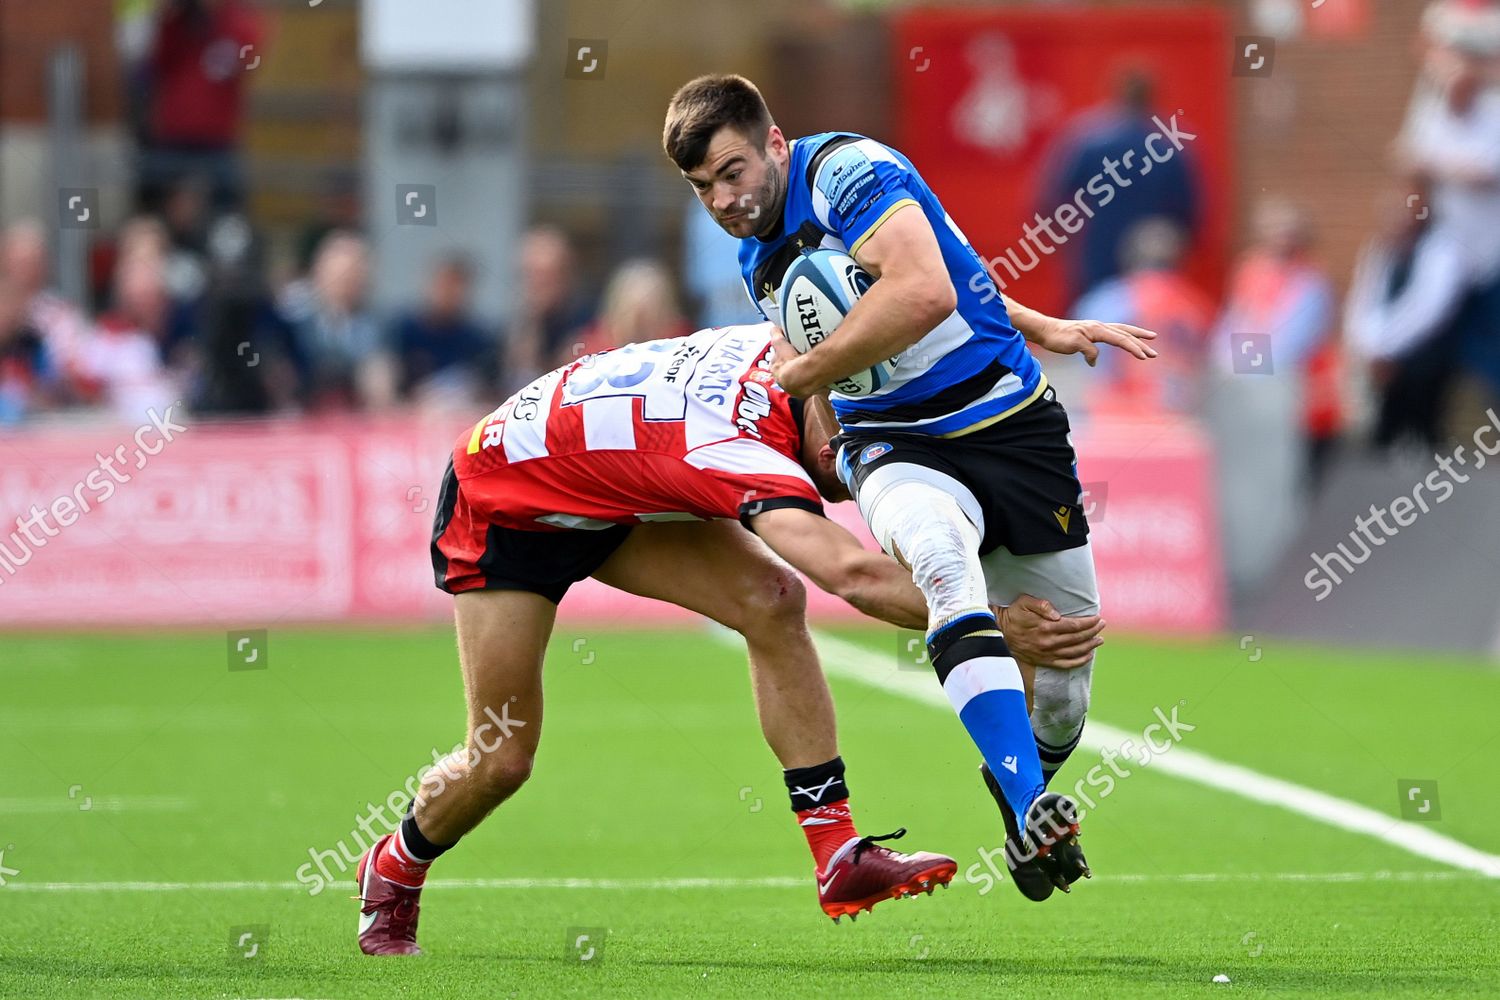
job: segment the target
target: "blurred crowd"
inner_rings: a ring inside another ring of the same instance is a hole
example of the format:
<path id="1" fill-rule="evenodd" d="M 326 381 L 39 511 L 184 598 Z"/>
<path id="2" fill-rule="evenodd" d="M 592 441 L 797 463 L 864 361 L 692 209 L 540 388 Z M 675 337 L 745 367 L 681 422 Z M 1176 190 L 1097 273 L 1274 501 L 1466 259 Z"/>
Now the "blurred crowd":
<path id="1" fill-rule="evenodd" d="M 1430 451 L 1447 440 L 1455 393 L 1466 388 L 1486 400 L 1500 395 L 1500 4 L 1492 0 L 1438 0 L 1427 5 L 1422 22 L 1421 67 L 1402 127 L 1391 148 L 1388 190 L 1381 197 L 1353 275 L 1331 275 L 1318 259 L 1316 235 L 1307 209 L 1282 198 L 1264 197 L 1248 222 L 1248 242 L 1232 268 L 1223 302 L 1213 303 L 1183 275 L 1182 263 L 1199 235 L 1191 152 L 1180 158 L 1183 175 L 1125 200 L 1109 226 L 1084 229 L 1085 244 L 1072 260 L 1076 315 L 1133 323 L 1162 333 L 1162 358 L 1150 365 L 1130 365 L 1113 356 L 1083 390 L 1094 413 L 1161 411 L 1209 415 L 1227 393 L 1237 409 L 1237 426 L 1245 426 L 1248 407 L 1295 412 L 1302 486 L 1318 486 L 1340 441 L 1356 435 L 1382 452 L 1396 447 Z M 1134 79 L 1125 81 L 1115 106 L 1090 114 L 1051 164 L 1096 163 L 1099 149 L 1127 149 L 1151 131 L 1149 85 Z M 1258 371 L 1279 375 L 1278 385 L 1232 386 L 1222 375 Z M 1342 304 L 1335 293 L 1341 283 L 1350 289 Z M 1265 345 L 1237 336 L 1264 334 Z"/>
<path id="2" fill-rule="evenodd" d="M 69 301 L 58 294 L 51 233 L 40 219 L 13 220 L 0 231 L 0 426 L 73 413 L 104 413 L 139 422 L 149 408 L 178 403 L 200 414 L 367 412 L 405 405 L 485 406 L 573 356 L 636 340 L 675 335 L 687 329 L 671 272 L 655 260 L 628 260 L 600 287 L 582 282 L 574 246 L 564 231 L 543 225 L 526 232 L 518 255 L 523 293 L 505 329 L 477 317 L 470 291 L 487 277 L 462 253 L 429 260 L 422 299 L 383 316 L 370 306 L 370 246 L 354 227 L 321 227 L 302 238 L 296 251 L 273 260 L 249 215 L 242 143 L 246 114 L 245 74 L 268 44 L 264 13 L 248 0 L 128 0 L 117 9 L 117 45 L 126 77 L 127 119 L 136 154 L 133 215 L 113 232 L 95 233 L 88 250 L 86 300 Z"/>
<path id="3" fill-rule="evenodd" d="M 503 396 L 546 370 L 582 355 L 637 340 L 679 335 L 688 330 L 671 272 L 656 260 L 630 260 L 618 267 L 599 294 L 581 285 L 573 244 L 560 229 L 541 225 L 525 234 L 520 253 L 523 295 L 514 320 L 505 330 L 480 322 L 470 308 L 475 266 L 460 254 L 432 260 L 422 300 L 392 315 L 379 316 L 369 307 L 369 250 L 365 238 L 352 229 L 333 229 L 317 239 L 306 261 L 288 279 L 272 282 L 255 232 L 238 212 L 213 213 L 206 188 L 192 181 L 169 191 L 162 213 L 140 213 L 95 246 L 90 259 L 92 294 L 87 308 L 63 299 L 50 286 L 48 233 L 36 220 L 20 220 L 0 231 L 0 426 L 65 410 L 109 411 L 128 421 L 177 401 L 199 414 L 317 413 L 379 410 L 403 405 L 476 406 Z"/>
<path id="4" fill-rule="evenodd" d="M 549 225 L 527 231 L 519 253 L 521 295 L 504 330 L 475 317 L 470 290 L 487 277 L 461 254 L 430 260 L 422 300 L 382 316 L 369 306 L 369 245 L 353 227 L 320 231 L 291 264 L 274 266 L 247 215 L 239 148 L 243 114 L 241 55 L 264 42 L 260 15 L 245 0 L 143 0 L 127 6 L 121 21 L 138 157 L 134 216 L 90 248 L 88 302 L 68 302 L 53 291 L 48 231 L 37 220 L 16 220 L 0 231 L 0 426 L 67 409 L 109 410 L 129 419 L 176 400 L 203 414 L 365 411 L 436 402 L 466 406 L 500 398 L 538 374 L 581 354 L 708 325 L 752 320 L 730 239 L 688 200 L 680 276 L 653 259 L 626 261 L 602 283 L 585 282 L 569 235 Z M 1421 72 L 1390 159 L 1390 182 L 1353 275 L 1333 275 L 1321 264 L 1310 214 L 1289 200 L 1267 196 L 1254 211 L 1222 296 L 1215 298 L 1189 280 L 1182 265 L 1202 235 L 1201 183 L 1191 149 L 1154 172 L 1083 229 L 1064 255 L 1074 315 L 1135 324 L 1160 331 L 1161 358 L 1144 366 L 1111 355 L 1075 389 L 1078 408 L 1089 414 L 1176 413 L 1212 417 L 1213 407 L 1232 407 L 1238 428 L 1250 413 L 1286 425 L 1301 487 L 1317 486 L 1339 444 L 1356 430 L 1379 448 L 1440 444 L 1452 395 L 1464 383 L 1500 393 L 1500 0 L 1433 0 L 1422 23 Z M 1142 145 L 1159 105 L 1148 72 L 1124 74 L 1112 101 L 1078 116 L 1043 159 L 1044 190 L 1060 201 L 1110 153 Z M 1276 383 L 1228 378 L 1246 372 L 1276 373 Z"/>

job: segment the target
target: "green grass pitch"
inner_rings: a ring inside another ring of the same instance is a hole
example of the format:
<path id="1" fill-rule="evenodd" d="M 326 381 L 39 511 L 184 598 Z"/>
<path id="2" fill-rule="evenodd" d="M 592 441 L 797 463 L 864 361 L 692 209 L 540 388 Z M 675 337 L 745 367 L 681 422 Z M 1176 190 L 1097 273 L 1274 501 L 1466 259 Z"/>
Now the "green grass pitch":
<path id="1" fill-rule="evenodd" d="M 965 874 L 999 838 L 999 819 L 976 777 L 976 756 L 952 713 L 838 675 L 833 682 L 856 819 L 864 833 L 910 829 L 900 848 L 942 850 L 960 861 L 952 890 L 885 905 L 836 927 L 817 910 L 810 861 L 755 721 L 741 653 L 705 632 L 610 632 L 560 630 L 548 665 L 546 730 L 532 783 L 434 868 L 422 923 L 423 958 L 376 961 L 357 953 L 351 878 L 313 896 L 295 878 L 310 853 L 349 840 L 359 815 L 462 734 L 462 703 L 451 631 L 271 631 L 266 670 L 228 671 L 223 633 L 6 635 L 0 653 L 0 997 L 306 997 L 755 996 L 1279 997 L 1500 995 L 1500 883 L 1312 819 L 1146 768 L 1121 781 L 1085 820 L 1084 842 L 1097 877 L 1039 906 Z M 1263 644 L 1258 657 L 1232 642 L 1186 644 L 1111 637 L 1096 673 L 1093 719 L 1139 734 L 1159 706 L 1180 705 L 1184 747 L 1399 816 L 1398 780 L 1437 780 L 1441 817 L 1430 829 L 1487 852 L 1500 853 L 1495 767 L 1500 675 L 1479 662 Z M 841 633 L 872 651 L 872 671 L 894 670 L 894 632 L 874 629 Z M 1098 757 L 1081 751 L 1062 776 L 1070 787 Z M 653 880 L 704 880 L 666 889 Z"/>

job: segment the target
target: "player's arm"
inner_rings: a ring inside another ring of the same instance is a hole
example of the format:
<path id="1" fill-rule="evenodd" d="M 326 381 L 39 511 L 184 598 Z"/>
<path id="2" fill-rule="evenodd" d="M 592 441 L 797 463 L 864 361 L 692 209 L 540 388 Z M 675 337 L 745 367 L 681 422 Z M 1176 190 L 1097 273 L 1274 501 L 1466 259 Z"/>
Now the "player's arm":
<path id="1" fill-rule="evenodd" d="M 882 553 L 866 549 L 847 529 L 813 511 L 794 507 L 782 507 L 755 514 L 746 520 L 751 529 L 778 554 L 823 590 L 837 596 L 861 612 L 903 628 L 925 631 L 928 619 L 927 606 L 909 571 Z"/>
<path id="2" fill-rule="evenodd" d="M 769 510 L 749 517 L 750 527 L 776 552 L 826 592 L 831 592 L 865 614 L 903 628 L 925 631 L 928 623 L 927 604 L 907 569 L 886 555 L 866 549 L 845 528 L 807 509 L 788 507 Z M 1029 663 L 1069 669 L 1089 663 L 1105 626 L 1100 616 L 1062 616 L 1046 601 L 1023 593 L 1008 607 L 993 609 L 1014 656 Z"/>
<path id="3" fill-rule="evenodd" d="M 852 256 L 877 279 L 839 324 L 837 337 L 829 337 L 802 356 L 781 363 L 775 370 L 778 383 L 795 397 L 816 393 L 837 381 L 886 360 L 914 345 L 955 310 L 957 298 L 934 232 L 917 203 L 908 199 L 897 203 L 889 215 L 859 241 Z"/>
<path id="4" fill-rule="evenodd" d="M 1144 341 L 1157 338 L 1154 331 L 1122 323 L 1109 323 L 1092 320 L 1070 320 L 1054 318 L 1026 306 L 1001 293 L 1013 327 L 1029 341 L 1050 352 L 1062 355 L 1082 353 L 1090 367 L 1097 363 L 1099 342 L 1121 348 L 1141 360 L 1157 357 L 1157 351 Z M 998 288 L 999 280 L 993 269 L 986 264 Z"/>

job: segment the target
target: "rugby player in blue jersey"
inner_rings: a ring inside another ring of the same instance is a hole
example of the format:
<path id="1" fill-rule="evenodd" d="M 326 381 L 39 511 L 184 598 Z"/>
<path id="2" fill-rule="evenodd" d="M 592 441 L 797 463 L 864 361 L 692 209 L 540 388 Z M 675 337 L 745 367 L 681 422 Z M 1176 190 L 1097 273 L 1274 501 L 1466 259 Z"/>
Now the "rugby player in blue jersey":
<path id="1" fill-rule="evenodd" d="M 1103 342 L 1144 360 L 1155 356 L 1152 332 L 1124 325 L 1053 319 L 1010 300 L 908 159 L 884 144 L 853 133 L 825 133 L 789 140 L 780 132 L 754 83 L 738 75 L 714 75 L 692 80 L 675 94 L 667 110 L 663 146 L 717 223 L 740 241 L 739 258 L 748 294 L 768 319 L 776 320 L 782 277 L 800 253 L 824 247 L 848 253 L 877 279 L 831 336 L 800 357 L 784 342 L 774 374 L 792 395 L 812 395 L 883 360 L 898 359 L 890 381 L 868 396 L 829 395 L 840 424 L 836 466 L 879 545 L 910 568 L 929 605 L 927 648 L 942 687 L 982 756 L 981 775 L 1003 813 L 1011 873 L 1020 891 L 1038 902 L 1090 872 L 1078 843 L 1077 805 L 1045 786 L 1079 742 L 1089 702 L 1092 661 L 1071 669 L 1013 658 L 990 605 L 1008 606 L 1024 591 L 1045 599 L 1062 615 L 1098 615 L 1098 590 L 1067 417 L 1025 341 L 1059 354 L 1082 353 L 1092 365 Z"/>

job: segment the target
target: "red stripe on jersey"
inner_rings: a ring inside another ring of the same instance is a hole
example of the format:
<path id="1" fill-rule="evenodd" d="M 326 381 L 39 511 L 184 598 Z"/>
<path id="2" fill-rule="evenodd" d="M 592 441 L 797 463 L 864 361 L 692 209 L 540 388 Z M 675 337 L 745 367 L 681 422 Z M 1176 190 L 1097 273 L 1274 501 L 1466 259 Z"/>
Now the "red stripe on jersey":
<path id="1" fill-rule="evenodd" d="M 545 447 L 549 455 L 568 454 L 585 449 L 585 441 L 582 405 L 563 406 L 569 379 L 577 369 L 576 362 L 567 367 L 554 393 L 548 413 L 545 435 Z"/>
<path id="2" fill-rule="evenodd" d="M 644 415 L 645 400 L 636 400 L 634 411 L 636 447 L 638 451 L 662 453 L 676 457 L 684 455 L 687 451 L 686 434 L 686 422 L 682 420 L 645 420 Z"/>

